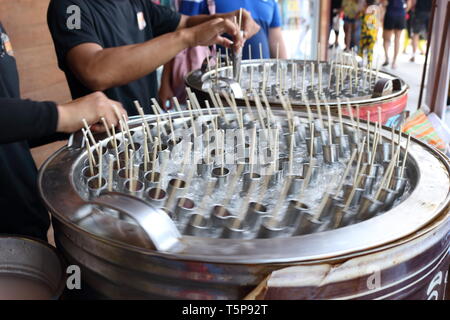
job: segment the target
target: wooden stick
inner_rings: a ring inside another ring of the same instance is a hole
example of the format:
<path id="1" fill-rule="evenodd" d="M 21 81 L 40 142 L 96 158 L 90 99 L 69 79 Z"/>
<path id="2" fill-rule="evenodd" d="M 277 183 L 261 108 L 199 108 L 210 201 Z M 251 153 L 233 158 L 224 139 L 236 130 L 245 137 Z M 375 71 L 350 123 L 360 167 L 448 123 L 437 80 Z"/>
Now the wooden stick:
<path id="1" fill-rule="evenodd" d="M 154 181 L 155 168 L 156 164 L 156 158 L 158 151 L 158 146 L 159 138 L 156 138 L 155 144 L 153 145 L 152 158 L 152 166 L 151 181 Z"/>
<path id="2" fill-rule="evenodd" d="M 353 113 L 353 109 L 351 107 L 351 103 L 349 98 L 347 98 L 347 111 L 350 117 L 352 123 L 352 127 L 353 126 L 355 130 L 356 128 L 355 121 Z"/>
<path id="3" fill-rule="evenodd" d="M 108 183 L 108 191 L 111 192 L 113 191 L 113 169 L 114 161 L 111 157 L 109 160 Z"/>
<path id="4" fill-rule="evenodd" d="M 196 108 L 198 113 L 199 113 L 199 116 L 203 117 L 203 112 L 198 100 L 197 96 L 196 95 L 191 89 L 187 87 L 186 89 L 189 93 L 191 97 L 191 101 L 192 101 Z"/>
<path id="5" fill-rule="evenodd" d="M 321 69 L 323 69 L 321 64 L 320 63 L 318 68 L 319 70 L 319 92 L 322 93 L 323 91 L 322 80 L 322 76 L 323 70 Z"/>
<path id="6" fill-rule="evenodd" d="M 265 129 L 264 118 L 262 110 L 262 105 L 258 95 L 255 90 L 252 91 L 256 107 L 260 122 L 261 126 L 261 127 L 264 131 L 262 132 L 265 132 Z M 265 134 L 266 136 L 266 133 Z"/>
<path id="7" fill-rule="evenodd" d="M 126 120 L 125 115 L 122 115 L 124 120 L 123 124 L 126 130 L 126 132 L 130 140 L 131 146 L 134 152 L 135 151 L 136 151 L 133 139 L 131 133 L 131 132 L 128 125 Z"/>
<path id="8" fill-rule="evenodd" d="M 294 134 L 291 134 L 290 148 L 289 157 L 289 175 L 292 175 L 293 167 L 294 154 L 295 136 Z"/>
<path id="9" fill-rule="evenodd" d="M 410 144 L 411 136 L 412 135 L 408 134 L 408 138 L 405 151 L 405 155 L 404 156 L 402 165 L 401 170 L 401 178 L 405 177 L 404 176 L 404 172 L 406 164 L 407 158 L 408 158 L 409 148 Z"/>
<path id="10" fill-rule="evenodd" d="M 267 79 L 267 67 L 265 63 L 263 65 L 263 71 L 262 92 L 265 92 L 266 91 Z"/>
<path id="11" fill-rule="evenodd" d="M 247 111 L 249 114 L 252 120 L 254 120 L 255 119 L 252 108 L 251 108 L 249 100 L 247 95 L 245 93 L 244 97 L 244 101 L 247 109 Z"/>
<path id="12" fill-rule="evenodd" d="M 310 137 L 311 141 L 310 146 L 310 164 L 314 156 L 314 138 L 315 134 L 314 130 L 315 127 L 314 122 L 310 122 Z"/>
<path id="13" fill-rule="evenodd" d="M 363 137 L 363 140 L 361 146 L 360 144 L 358 159 L 355 174 L 354 185 L 356 182 L 356 181 L 360 168 L 362 160 L 362 156 L 363 154 L 366 141 L 366 137 Z"/>
<path id="14" fill-rule="evenodd" d="M 151 142 L 153 143 L 153 139 L 150 128 L 149 127 L 148 123 L 145 118 L 145 115 L 143 109 L 140 105 L 139 101 L 135 100 L 134 103 L 137 110 L 142 119 L 143 124 L 145 125 L 145 129 L 147 130 L 148 137 L 149 137 Z M 175 97 L 174 97 L 175 99 L 177 98 Z"/>
<path id="15" fill-rule="evenodd" d="M 344 211 L 348 210 L 356 192 L 356 190 L 360 184 L 363 177 L 363 175 L 362 175 L 357 172 L 356 171 L 355 179 L 356 177 L 355 182 L 346 203 L 345 203 L 343 211 Z M 361 172 L 364 172 L 366 169 L 367 165 L 365 163 L 362 168 Z"/>
<path id="16" fill-rule="evenodd" d="M 170 129 L 172 134 L 172 138 L 171 138 L 175 143 L 175 130 L 173 126 L 173 123 L 172 118 L 169 112 L 168 118 L 169 116 L 169 121 L 168 119 Z"/>
<path id="17" fill-rule="evenodd" d="M 313 159 L 311 159 L 307 173 L 305 178 L 304 179 L 302 186 L 297 198 L 300 201 L 308 185 L 312 175 L 312 170 L 316 163 L 316 161 L 313 157 Z"/>
<path id="18" fill-rule="evenodd" d="M 242 18 L 243 10 L 241 7 L 239 10 L 239 21 L 238 19 L 239 23 L 238 24 L 239 30 L 242 30 Z"/>
<path id="19" fill-rule="evenodd" d="M 218 68 L 219 70 L 219 63 L 220 51 L 218 51 L 216 52 L 216 56 L 215 73 L 215 78 L 216 86 L 218 86 L 219 73 Z"/>
<path id="20" fill-rule="evenodd" d="M 329 145 L 331 145 L 333 144 L 332 133 L 332 123 L 333 121 L 331 117 L 330 107 L 327 103 L 326 106 L 328 120 L 327 122 L 328 124 L 329 142 Z"/>
<path id="21" fill-rule="evenodd" d="M 101 188 L 102 180 L 103 168 L 103 154 L 102 156 L 103 150 L 103 146 L 99 141 L 99 148 L 100 152 L 99 156 L 99 160 L 98 173 L 99 171 L 98 180 L 98 187 Z"/>
<path id="22" fill-rule="evenodd" d="M 117 168 L 120 169 L 120 164 L 119 153 L 118 148 L 116 135 L 115 128 L 116 127 L 112 126 L 113 140 L 113 142 L 115 153 L 117 164 Z"/>
<path id="23" fill-rule="evenodd" d="M 109 138 L 111 139 L 112 135 L 111 137 L 111 133 L 109 129 L 109 126 L 105 118 L 103 117 L 101 117 L 101 120 L 106 130 L 106 131 L 108 138 Z"/>
<path id="24" fill-rule="evenodd" d="M 304 59 L 303 67 L 302 82 L 302 92 L 305 92 L 306 90 L 306 63 Z"/>
<path id="25" fill-rule="evenodd" d="M 391 130 L 391 160 L 394 156 L 395 150 L 395 127 L 396 126 L 392 125 Z"/>
<path id="26" fill-rule="evenodd" d="M 279 78 L 279 64 L 280 66 L 279 59 L 279 42 L 277 42 L 276 51 L 276 78 L 277 82 Z"/>
<path id="27" fill-rule="evenodd" d="M 317 112 L 321 128 L 322 130 L 324 127 L 324 125 L 322 112 L 320 104 L 319 94 L 316 91 L 314 94 L 315 96 Z"/>
<path id="28" fill-rule="evenodd" d="M 88 155 L 89 165 L 91 176 L 95 176 L 94 175 L 93 165 L 97 165 L 95 163 L 95 160 L 93 156 L 91 151 L 91 147 L 89 143 L 89 140 L 86 133 L 85 129 L 82 129 L 83 134 L 85 138 L 87 151 Z"/>
<path id="29" fill-rule="evenodd" d="M 162 151 L 162 145 L 161 132 L 161 128 L 160 117 L 159 114 L 156 118 L 157 122 L 157 131 L 159 146 L 160 151 Z"/>
<path id="30" fill-rule="evenodd" d="M 160 170 L 159 169 L 160 178 L 158 182 L 158 188 L 155 196 L 157 200 L 158 199 L 159 199 L 161 188 L 162 190 L 162 181 L 164 180 L 161 178 L 165 176 L 165 171 L 167 167 L 167 165 L 168 159 L 164 159 L 164 161 L 162 162 Z M 152 182 L 154 178 L 152 174 Z M 154 168 L 152 171 L 154 172 Z"/>
<path id="31" fill-rule="evenodd" d="M 344 130 L 342 116 L 342 111 L 341 102 L 340 98 L 337 98 L 338 106 L 338 111 L 339 123 L 341 136 L 344 135 Z"/>
<path id="32" fill-rule="evenodd" d="M 259 42 L 259 47 L 260 59 L 263 60 L 263 55 L 262 44 L 263 43 Z"/>
<path id="33" fill-rule="evenodd" d="M 134 173 L 133 175 L 134 169 L 134 150 L 129 150 L 129 160 L 130 158 L 128 172 L 128 177 L 130 180 L 130 191 L 133 192 L 135 191 L 134 178 Z"/>
<path id="34" fill-rule="evenodd" d="M 372 147 L 372 152 L 370 164 L 370 170 L 372 170 L 376 156 L 376 153 L 379 137 L 378 131 L 376 134 L 375 132 L 375 136 Z"/>
<path id="35" fill-rule="evenodd" d="M 150 161 L 149 153 L 148 148 L 148 141 L 147 134 L 144 130 L 143 132 L 144 134 L 144 171 L 147 172 L 148 170 L 147 166 Z"/>
<path id="36" fill-rule="evenodd" d="M 172 99 L 173 99 L 176 110 L 181 113 L 182 111 L 178 100 L 177 97 L 173 97 Z M 187 122 L 185 121 L 183 121 L 183 126 L 186 131 L 188 128 L 187 126 Z"/>
<path id="37" fill-rule="evenodd" d="M 254 70 L 252 65 L 250 65 L 250 77 L 249 82 L 250 80 L 250 86 L 249 84 L 250 91 L 253 90 L 253 78 Z M 250 48 L 251 48 L 250 44 L 249 47 Z"/>
<path id="38" fill-rule="evenodd" d="M 188 99 L 187 101 L 187 105 L 190 115 L 191 125 L 193 130 L 194 138 L 195 139 L 197 138 L 197 134 L 196 125 L 194 119 L 192 110 L 191 105 L 191 103 Z"/>
<path id="39" fill-rule="evenodd" d="M 227 125 L 228 123 L 229 125 L 229 122 L 226 116 L 225 108 L 220 97 L 218 93 L 215 93 L 216 99 L 218 103 L 220 111 L 221 111 L 222 116 L 224 119 Z"/>
<path id="40" fill-rule="evenodd" d="M 207 90 L 214 107 L 217 109 L 219 109 L 219 106 L 215 96 L 211 88 L 208 88 Z"/>
<path id="41" fill-rule="evenodd" d="M 84 125 L 86 132 L 88 135 L 91 141 L 92 145 L 96 148 L 97 152 L 99 152 L 97 144 L 95 140 L 87 122 L 86 119 L 82 119 L 82 121 Z"/>
<path id="42" fill-rule="evenodd" d="M 374 197 L 375 200 L 378 200 L 379 195 L 386 182 L 386 181 L 390 175 L 392 169 L 393 170 L 395 166 L 395 159 L 400 152 L 400 148 L 398 149 L 397 149 L 395 157 L 392 159 L 391 160 L 389 165 L 380 183 L 380 185 Z"/>
<path id="43" fill-rule="evenodd" d="M 153 104 L 157 109 L 160 115 L 161 115 L 165 112 L 163 110 L 156 99 L 155 98 L 151 98 L 151 100 Z"/>

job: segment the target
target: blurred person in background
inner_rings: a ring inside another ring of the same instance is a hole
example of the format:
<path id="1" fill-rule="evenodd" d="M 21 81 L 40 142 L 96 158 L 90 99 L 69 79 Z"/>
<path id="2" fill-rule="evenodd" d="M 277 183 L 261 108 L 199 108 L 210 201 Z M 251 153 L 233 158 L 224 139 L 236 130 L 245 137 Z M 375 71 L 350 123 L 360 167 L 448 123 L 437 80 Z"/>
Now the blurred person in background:
<path id="1" fill-rule="evenodd" d="M 412 0 L 413 11 L 414 13 L 412 19 L 412 41 L 413 51 L 412 56 L 410 61 L 415 63 L 417 49 L 419 48 L 420 38 L 427 39 L 428 37 L 428 29 L 431 12 L 432 6 L 432 0 Z"/>
<path id="2" fill-rule="evenodd" d="M 330 49 L 334 47 L 338 47 L 339 45 L 339 38 L 341 22 L 341 17 L 342 13 L 341 9 L 342 5 L 342 0 L 332 0 L 332 3 L 330 11 L 330 37 L 331 35 L 331 31 L 334 31 L 335 35 L 335 40 L 334 44 L 330 45 Z"/>
<path id="3" fill-rule="evenodd" d="M 243 36 L 246 40 L 242 52 L 242 59 L 260 59 L 260 46 L 263 59 L 276 58 L 277 52 L 280 59 L 287 59 L 287 52 L 281 28 L 281 18 L 278 3 L 274 0 L 255 0 L 251 1 L 245 0 L 179 0 L 179 9 L 180 13 L 187 16 L 204 15 L 209 15 L 213 9 L 216 14 L 220 14 L 232 11 L 237 12 L 242 8 L 248 11 L 252 17 L 260 27 L 259 31 L 251 37 Z M 164 66 L 159 97 L 163 105 L 170 104 L 170 99 L 174 96 L 183 101 L 185 97 L 183 77 L 174 66 L 174 59 Z M 190 68 L 187 73 L 201 66 L 196 66 L 190 61 L 186 61 Z M 221 54 L 225 54 L 226 50 L 223 46 L 217 46 Z M 186 59 L 196 59 L 188 54 L 183 57 Z M 178 65 L 181 62 L 177 60 Z"/>
<path id="4" fill-rule="evenodd" d="M 368 56 L 367 57 L 369 65 L 373 63 L 373 56 L 374 48 L 377 42 L 378 37 L 378 33 L 380 25 L 380 11 L 376 0 L 366 0 L 366 7 L 363 14 L 359 48 L 359 55 L 362 57 Z"/>
<path id="5" fill-rule="evenodd" d="M 352 42 L 356 28 L 356 23 L 359 16 L 361 7 L 359 0 L 342 0 L 342 10 L 344 14 L 344 21 L 345 43 L 346 47 L 345 50 L 349 51 L 352 47 Z"/>
<path id="6" fill-rule="evenodd" d="M 393 35 L 395 39 L 394 46 L 394 55 L 392 61 L 392 69 L 397 69 L 397 60 L 400 49 L 400 44 L 402 32 L 406 27 L 406 14 L 410 9 L 412 4 L 412 0 L 383 0 L 382 3 L 385 8 L 384 24 L 383 25 L 384 29 L 383 33 L 384 45 L 385 57 L 385 61 L 383 65 L 385 67 L 390 64 L 389 52 L 391 44 L 392 37 Z"/>

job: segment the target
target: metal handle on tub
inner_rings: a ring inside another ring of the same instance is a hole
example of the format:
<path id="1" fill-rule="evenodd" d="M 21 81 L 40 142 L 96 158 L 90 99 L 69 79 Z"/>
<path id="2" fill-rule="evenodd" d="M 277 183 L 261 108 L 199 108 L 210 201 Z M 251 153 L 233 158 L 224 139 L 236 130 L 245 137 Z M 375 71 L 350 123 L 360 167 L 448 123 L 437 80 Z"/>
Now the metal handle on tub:
<path id="1" fill-rule="evenodd" d="M 383 96 L 385 92 L 390 86 L 391 84 L 393 92 L 396 92 L 401 90 L 402 89 L 402 85 L 401 80 L 397 78 L 395 79 L 388 79 L 384 78 L 382 79 L 381 79 L 375 84 L 374 89 L 372 96 L 372 98 L 379 98 Z"/>
<path id="2" fill-rule="evenodd" d="M 120 193 L 112 192 L 104 194 L 89 203 L 91 204 L 109 208 L 119 211 L 134 220 L 144 231 L 156 249 L 162 252 L 179 252 L 183 247 L 180 241 L 182 237 L 171 218 L 161 209 L 157 209 L 143 201 L 132 196 Z"/>

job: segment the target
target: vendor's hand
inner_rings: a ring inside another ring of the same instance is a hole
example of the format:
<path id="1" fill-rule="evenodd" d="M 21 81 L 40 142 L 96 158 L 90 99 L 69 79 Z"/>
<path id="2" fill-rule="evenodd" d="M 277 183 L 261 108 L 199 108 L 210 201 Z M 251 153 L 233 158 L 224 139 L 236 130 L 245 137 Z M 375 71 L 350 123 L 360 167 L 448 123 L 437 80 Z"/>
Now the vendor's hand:
<path id="1" fill-rule="evenodd" d="M 172 90 L 170 84 L 169 84 L 162 82 L 159 91 L 159 97 L 160 103 L 163 109 L 165 110 L 169 110 L 173 108 L 172 102 L 171 98 L 175 95 L 174 94 Z"/>
<path id="2" fill-rule="evenodd" d="M 97 132 L 103 132 L 106 130 L 100 119 L 104 118 L 109 126 L 117 126 L 120 120 L 123 116 L 127 117 L 127 114 L 120 103 L 109 99 L 102 92 L 96 92 L 63 105 L 58 105 L 58 119 L 57 132 L 70 133 L 80 130 L 83 126 L 83 119 L 85 119 L 90 126 L 91 124 L 91 130 Z"/>
<path id="3" fill-rule="evenodd" d="M 260 31 L 260 27 L 255 21 L 252 17 L 250 12 L 245 9 L 242 9 L 242 20 L 241 27 L 243 31 L 243 41 L 241 42 L 235 40 L 235 46 L 239 48 L 243 46 L 243 42 L 252 37 Z M 216 16 L 218 16 L 226 19 L 231 21 L 235 21 L 239 22 L 240 9 L 235 11 L 224 14 L 220 14 Z"/>
<path id="4" fill-rule="evenodd" d="M 187 28 L 180 31 L 185 35 L 185 39 L 188 47 L 203 46 L 210 46 L 216 44 L 224 46 L 229 48 L 233 43 L 232 41 L 222 36 L 222 34 L 227 33 L 231 35 L 234 39 L 242 43 L 242 38 L 238 30 L 238 26 L 233 22 L 227 19 L 221 18 L 215 18 L 206 22 L 193 27 Z"/>

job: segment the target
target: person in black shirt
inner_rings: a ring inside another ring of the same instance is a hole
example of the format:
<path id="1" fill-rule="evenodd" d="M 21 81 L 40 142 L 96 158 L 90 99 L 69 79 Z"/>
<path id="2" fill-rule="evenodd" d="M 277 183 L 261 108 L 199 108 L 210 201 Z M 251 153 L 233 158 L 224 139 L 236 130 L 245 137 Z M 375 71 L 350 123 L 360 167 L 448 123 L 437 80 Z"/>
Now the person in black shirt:
<path id="1" fill-rule="evenodd" d="M 102 93 L 95 93 L 64 105 L 57 105 L 52 102 L 35 102 L 28 100 L 21 100 L 19 90 L 19 79 L 13 49 L 9 38 L 0 22 L 0 234 L 11 234 L 35 237 L 43 240 L 47 240 L 47 231 L 50 225 L 49 214 L 39 199 L 37 187 L 37 170 L 31 155 L 29 148 L 40 144 L 56 132 L 69 133 L 79 130 L 82 126 L 82 119 L 85 118 L 89 124 L 93 124 L 90 130 L 103 131 L 103 127 L 97 124 L 101 117 L 105 117 L 109 124 L 114 125 L 118 124 L 118 114 L 126 114 L 120 103 L 110 100 Z"/>
<path id="2" fill-rule="evenodd" d="M 65 72 L 73 98 L 95 91 L 104 91 L 109 98 L 122 102 L 130 115 L 136 115 L 133 101 L 138 100 L 146 113 L 152 113 L 149 99 L 157 97 L 157 82 L 155 70 L 168 62 L 177 54 L 186 48 L 196 46 L 206 46 L 217 44 L 227 47 L 233 46 L 237 48 L 242 47 L 244 38 L 249 38 L 258 32 L 259 28 L 247 11 L 243 10 L 243 20 L 244 37 L 241 36 L 234 21 L 239 15 L 239 11 L 226 14 L 187 16 L 181 15 L 165 7 L 154 4 L 149 0 L 51 0 L 48 10 L 48 23 L 54 42 L 60 68 Z M 227 33 L 233 37 L 234 42 L 220 35 Z"/>

